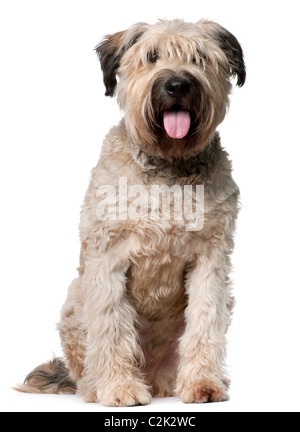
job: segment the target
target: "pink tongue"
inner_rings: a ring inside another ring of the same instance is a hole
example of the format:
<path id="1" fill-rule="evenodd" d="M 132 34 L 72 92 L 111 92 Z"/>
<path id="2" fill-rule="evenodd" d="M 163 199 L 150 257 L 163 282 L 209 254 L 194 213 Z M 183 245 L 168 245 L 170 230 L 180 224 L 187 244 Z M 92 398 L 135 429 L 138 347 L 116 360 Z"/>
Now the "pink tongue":
<path id="1" fill-rule="evenodd" d="M 186 136 L 190 128 L 191 122 L 190 113 L 187 111 L 166 111 L 164 114 L 164 126 L 167 133 L 170 137 L 176 139 L 180 139 Z"/>

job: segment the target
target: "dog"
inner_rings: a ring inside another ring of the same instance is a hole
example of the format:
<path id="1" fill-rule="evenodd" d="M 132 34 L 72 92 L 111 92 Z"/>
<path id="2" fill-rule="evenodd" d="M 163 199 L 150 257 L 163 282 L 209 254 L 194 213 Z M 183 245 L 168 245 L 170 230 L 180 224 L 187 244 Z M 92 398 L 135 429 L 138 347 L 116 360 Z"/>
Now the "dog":
<path id="1" fill-rule="evenodd" d="M 71 284 L 58 326 L 65 359 L 57 358 L 35 369 L 18 389 L 24 392 L 47 393 L 77 393 L 87 402 L 96 402 L 106 406 L 129 406 L 150 404 L 152 397 L 178 396 L 185 403 L 219 402 L 228 400 L 229 381 L 225 365 L 227 331 L 231 322 L 234 299 L 232 293 L 230 256 L 234 246 L 235 225 L 239 209 L 239 189 L 232 177 L 230 159 L 221 145 L 217 127 L 223 121 L 228 107 L 233 77 L 240 88 L 245 83 L 246 71 L 242 48 L 235 36 L 215 22 L 201 20 L 193 24 L 178 20 L 161 20 L 154 25 L 139 23 L 126 30 L 108 36 L 95 48 L 100 60 L 107 97 L 115 96 L 125 115 L 118 126 L 112 128 L 104 141 L 99 162 L 93 172 L 82 210 L 80 227 L 81 245 L 79 276 Z M 191 227 L 191 215 L 198 201 L 202 204 L 203 223 Z M 178 217 L 186 202 L 177 203 L 182 196 L 188 190 L 192 208 L 189 213 Z M 160 217 L 165 198 L 169 198 L 169 217 Z M 156 201 L 150 194 L 156 185 L 162 193 Z M 202 192 L 202 201 L 197 200 L 195 186 Z"/>

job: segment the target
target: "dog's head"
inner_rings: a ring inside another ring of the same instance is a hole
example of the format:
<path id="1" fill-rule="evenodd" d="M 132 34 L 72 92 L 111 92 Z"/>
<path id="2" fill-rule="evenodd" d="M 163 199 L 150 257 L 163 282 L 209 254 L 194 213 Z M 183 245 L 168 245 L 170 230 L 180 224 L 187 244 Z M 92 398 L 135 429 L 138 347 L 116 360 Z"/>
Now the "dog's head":
<path id="1" fill-rule="evenodd" d="M 125 112 L 126 128 L 132 139 L 140 145 L 144 150 L 153 155 L 159 155 L 169 159 L 181 158 L 201 149 L 211 140 L 217 126 L 223 121 L 229 102 L 230 82 L 231 78 L 236 77 L 238 87 L 245 83 L 246 73 L 242 49 L 235 36 L 219 25 L 209 21 L 199 21 L 195 25 L 178 20 L 173 21 L 159 21 L 156 25 L 138 24 L 126 31 L 107 36 L 96 48 L 102 67 L 107 96 L 117 95 L 120 106 Z"/>

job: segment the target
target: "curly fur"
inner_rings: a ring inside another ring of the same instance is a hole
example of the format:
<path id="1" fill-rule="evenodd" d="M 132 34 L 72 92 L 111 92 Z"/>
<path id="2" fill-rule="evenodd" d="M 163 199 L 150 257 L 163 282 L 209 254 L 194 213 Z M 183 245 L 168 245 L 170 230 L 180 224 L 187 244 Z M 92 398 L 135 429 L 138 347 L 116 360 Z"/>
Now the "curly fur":
<path id="1" fill-rule="evenodd" d="M 239 87 L 245 83 L 245 70 L 242 49 L 234 36 L 216 23 L 201 20 L 195 24 L 176 21 L 159 21 L 156 25 L 138 24 L 128 30 L 107 37 L 96 49 L 100 59 L 108 97 L 116 94 L 125 116 L 118 126 L 112 128 L 104 142 L 99 163 L 93 170 L 82 211 L 80 229 L 82 248 L 78 278 L 72 282 L 58 327 L 61 337 L 66 367 L 59 360 L 38 368 L 28 376 L 21 390 L 43 392 L 77 392 L 87 401 L 112 406 L 127 406 L 150 403 L 151 397 L 178 395 L 185 403 L 227 400 L 229 383 L 224 364 L 226 352 L 226 333 L 230 323 L 234 301 L 231 293 L 230 272 L 230 257 L 233 247 L 233 237 L 238 210 L 239 190 L 231 176 L 231 162 L 222 147 L 216 128 L 224 118 L 229 103 L 230 79 L 236 75 Z M 129 185 L 142 185 L 148 190 L 154 185 L 204 185 L 205 199 L 205 221 L 202 231 L 190 232 L 185 229 L 185 221 L 169 220 L 98 220 L 97 209 L 101 198 L 97 192 L 99 186 L 110 185 L 118 188 L 120 177 L 125 177 Z M 164 94 L 163 82 L 171 74 L 188 76 L 193 86 L 193 94 L 181 101 L 185 108 L 195 112 L 191 132 L 186 138 L 175 140 L 165 135 L 159 116 L 171 103 Z"/>

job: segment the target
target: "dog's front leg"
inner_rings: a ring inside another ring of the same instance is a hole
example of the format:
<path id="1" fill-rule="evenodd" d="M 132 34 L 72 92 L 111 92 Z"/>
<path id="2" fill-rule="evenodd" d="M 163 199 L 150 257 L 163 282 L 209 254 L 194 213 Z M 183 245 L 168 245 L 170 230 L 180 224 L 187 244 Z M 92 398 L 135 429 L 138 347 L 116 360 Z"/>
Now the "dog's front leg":
<path id="1" fill-rule="evenodd" d="M 176 392 L 184 402 L 189 403 L 217 402 L 227 400 L 228 396 L 226 391 L 229 383 L 225 376 L 224 361 L 226 350 L 226 342 L 225 335 L 230 322 L 230 311 L 227 306 L 231 298 L 228 292 L 227 274 L 229 265 L 229 260 L 226 253 L 222 249 L 211 252 L 208 256 L 201 256 L 186 280 L 186 288 L 189 299 L 186 311 L 186 330 L 180 341 L 180 363 L 179 367 Z"/>
<path id="2" fill-rule="evenodd" d="M 127 255 L 129 248 L 123 247 L 121 252 L 115 248 L 111 248 L 103 252 L 99 251 L 99 247 L 88 245 L 86 250 L 85 271 L 83 278 L 83 284 L 85 300 L 84 311 L 87 333 L 85 368 L 85 375 L 78 384 L 79 392 L 87 402 L 98 402 L 107 406 L 123 406 L 144 405 L 150 403 L 151 397 L 147 386 L 145 385 L 140 367 L 144 360 L 142 351 L 138 343 L 137 333 L 135 328 L 136 318 L 136 312 L 126 296 L 126 274 L 129 264 Z"/>

